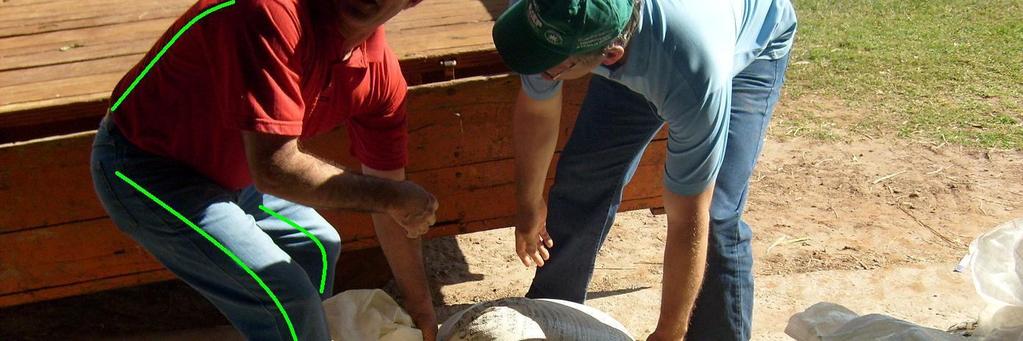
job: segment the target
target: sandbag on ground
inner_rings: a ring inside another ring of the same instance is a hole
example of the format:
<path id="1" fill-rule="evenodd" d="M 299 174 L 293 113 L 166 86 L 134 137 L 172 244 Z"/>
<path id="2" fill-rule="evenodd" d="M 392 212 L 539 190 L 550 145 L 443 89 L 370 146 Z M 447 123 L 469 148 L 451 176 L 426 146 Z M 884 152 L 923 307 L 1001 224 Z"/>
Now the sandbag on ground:
<path id="1" fill-rule="evenodd" d="M 623 325 L 612 317 L 594 308 L 568 301 L 547 299 L 507 298 L 490 302 L 477 304 L 448 318 L 440 328 L 438 339 L 452 341 L 508 341 L 531 340 L 604 340 L 612 341 L 621 340 L 633 340 Z"/>

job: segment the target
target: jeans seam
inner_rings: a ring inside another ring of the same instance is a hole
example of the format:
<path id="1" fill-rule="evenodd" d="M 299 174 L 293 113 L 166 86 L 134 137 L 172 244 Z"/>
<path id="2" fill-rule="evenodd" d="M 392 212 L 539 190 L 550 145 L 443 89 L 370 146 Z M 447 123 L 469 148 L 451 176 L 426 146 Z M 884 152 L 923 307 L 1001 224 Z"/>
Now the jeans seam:
<path id="1" fill-rule="evenodd" d="M 253 299 L 258 302 L 261 309 L 274 321 L 274 325 L 279 335 L 290 335 L 286 332 L 282 333 L 281 329 L 276 317 L 273 313 L 267 306 L 266 301 L 261 295 L 257 295 L 249 288 L 244 285 L 221 265 L 217 262 L 199 246 L 193 238 L 197 232 L 193 230 L 188 226 L 184 226 L 187 230 L 188 237 L 184 237 L 198 252 L 208 263 L 213 265 L 217 268 L 236 285 L 238 286 Z M 158 218 L 166 226 L 173 227 L 185 224 L 179 221 L 168 221 L 165 216 L 166 211 L 161 211 L 155 210 L 148 201 L 143 201 L 143 207 L 147 208 L 150 214 Z M 145 229 L 143 228 L 140 223 L 140 229 Z M 202 229 L 198 224 L 196 226 Z"/>
<path id="2" fill-rule="evenodd" d="M 207 262 L 215 266 L 228 278 L 257 302 L 259 302 L 259 307 L 274 321 L 274 325 L 279 335 L 290 335 L 290 332 L 280 330 L 280 323 L 277 323 L 277 315 L 272 312 L 268 307 L 267 300 L 262 297 L 262 295 L 257 295 L 255 291 L 246 286 L 228 271 L 219 263 L 217 262 L 199 246 L 193 238 L 190 237 L 186 238 L 193 247 L 198 253 L 203 255 Z M 237 264 L 233 264 L 237 267 L 240 269 Z M 217 255 L 223 255 L 222 252 Z M 196 231 L 190 231 L 194 233 Z M 224 247 L 227 248 L 226 244 Z M 284 306 L 282 302 L 282 307 Z"/>
<path id="3" fill-rule="evenodd" d="M 316 280 L 314 281 L 312 277 L 309 270 L 291 254 L 285 248 L 277 243 L 281 241 L 272 235 L 267 234 L 271 240 L 273 244 L 277 247 L 290 258 L 295 261 L 297 266 L 306 276 L 316 291 L 319 296 L 318 287 L 321 279 L 322 271 L 315 272 Z M 298 238 L 304 241 L 312 242 L 312 238 L 310 238 L 301 233 L 302 232 L 298 230 L 293 228 L 291 230 L 299 233 L 304 238 Z M 263 227 L 259 225 L 261 220 L 254 219 L 254 224 L 258 229 L 263 230 Z M 330 268 L 330 257 L 328 257 L 328 263 L 322 265 L 327 267 L 326 268 L 329 274 Z M 321 236 L 314 233 L 306 227 L 306 230 L 318 238 Z M 319 249 L 312 245 L 314 250 L 319 251 Z M 278 219 L 272 216 L 267 216 L 271 219 Z M 320 261 L 322 259 L 317 257 L 316 261 Z M 324 288 L 324 292 L 327 293 L 327 288 Z M 321 256 L 317 251 L 316 256 Z M 249 216 L 255 218 L 250 213 Z M 324 247 L 325 252 L 327 247 Z M 266 233 L 265 231 L 262 233 Z"/>
<path id="4" fill-rule="evenodd" d="M 767 133 L 767 127 L 770 117 L 768 113 L 771 106 L 771 100 L 774 96 L 776 91 L 780 92 L 778 85 L 780 69 L 782 68 L 781 62 L 775 61 L 774 76 L 772 79 L 771 89 L 765 101 L 762 111 L 764 114 L 761 119 L 761 131 L 758 144 L 754 151 L 752 162 L 750 166 L 751 170 L 755 169 L 756 160 L 758 159 L 763 147 Z M 746 303 L 742 294 L 747 289 L 745 285 L 742 281 L 738 281 L 739 286 L 738 304 L 732 305 L 733 313 L 737 316 L 742 316 L 742 308 Z M 741 211 L 744 202 L 749 190 L 748 180 L 743 190 L 737 211 L 740 213 L 739 218 L 736 224 L 741 227 L 742 219 Z M 740 261 L 737 257 L 732 257 L 733 268 L 738 268 Z M 741 229 L 736 229 L 733 238 L 738 241 L 741 237 Z M 740 321 L 744 324 L 746 321 Z M 747 332 L 741 329 L 741 325 L 740 330 Z"/>
<path id="5" fill-rule="evenodd" d="M 150 215 L 169 228 L 180 228 L 187 229 L 187 236 L 177 236 L 171 238 L 185 238 L 193 249 L 191 254 L 200 254 L 207 264 L 211 265 L 218 269 L 234 286 L 238 287 L 254 301 L 257 302 L 262 311 L 273 321 L 274 328 L 282 339 L 287 339 L 290 332 L 282 329 L 277 317 L 267 304 L 268 300 L 245 285 L 237 278 L 200 247 L 193 238 L 197 232 L 186 226 L 179 220 L 172 219 L 168 221 L 165 210 L 157 210 L 151 201 L 133 192 Z M 97 165 L 100 169 L 106 186 L 115 200 L 124 210 L 134 224 L 134 233 L 155 233 L 152 229 L 146 227 L 141 222 L 124 203 L 124 199 L 115 191 L 109 174 L 112 174 L 104 161 L 97 161 Z M 106 145 L 113 148 L 114 156 L 117 160 L 124 160 L 126 156 L 126 149 L 133 146 L 121 144 L 110 134 L 119 133 L 110 131 L 114 128 L 109 126 L 101 126 L 101 131 L 97 134 L 107 133 Z M 241 271 L 241 268 L 234 264 L 236 271 Z M 223 257 L 227 257 L 223 253 L 219 253 Z"/>
<path id="6" fill-rule="evenodd" d="M 117 203 L 123 209 L 127 216 L 131 219 L 133 224 L 132 229 L 139 229 L 140 225 L 140 221 L 132 212 L 124 202 L 120 195 L 115 190 L 108 174 L 108 169 L 103 161 L 97 161 L 97 165 L 100 169 L 103 179 L 108 191 Z"/>

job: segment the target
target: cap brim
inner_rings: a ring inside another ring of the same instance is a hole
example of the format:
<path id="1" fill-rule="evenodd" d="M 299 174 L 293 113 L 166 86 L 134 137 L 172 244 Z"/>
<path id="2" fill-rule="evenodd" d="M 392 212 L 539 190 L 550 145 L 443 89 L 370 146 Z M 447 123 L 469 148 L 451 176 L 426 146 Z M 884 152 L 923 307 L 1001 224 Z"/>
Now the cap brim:
<path id="1" fill-rule="evenodd" d="M 527 20 L 526 13 L 526 6 L 529 0 L 521 0 L 514 4 L 498 18 L 493 27 L 492 35 L 497 50 L 505 64 L 513 71 L 522 74 L 537 74 L 553 67 L 568 59 L 569 55 L 553 51 L 538 37 L 534 33 Z"/>

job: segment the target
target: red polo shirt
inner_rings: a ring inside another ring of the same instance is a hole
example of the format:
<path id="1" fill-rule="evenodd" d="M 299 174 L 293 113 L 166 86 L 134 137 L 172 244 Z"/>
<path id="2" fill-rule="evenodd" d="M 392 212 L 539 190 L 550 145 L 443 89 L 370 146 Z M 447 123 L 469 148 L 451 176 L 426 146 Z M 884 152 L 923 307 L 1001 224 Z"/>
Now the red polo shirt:
<path id="1" fill-rule="evenodd" d="M 382 27 L 345 60 L 336 26 L 318 16 L 324 13 L 315 0 L 245 0 L 211 13 L 183 33 L 112 114 L 115 124 L 130 141 L 143 150 L 182 162 L 228 189 L 237 190 L 252 184 L 241 136 L 243 130 L 303 138 L 329 131 L 341 125 L 346 125 L 351 141 L 351 153 L 365 165 L 374 169 L 391 170 L 403 167 L 407 161 L 405 100 L 407 87 L 394 54 L 387 45 Z M 112 98 L 117 99 L 178 30 L 198 14 L 224 0 L 200 0 L 174 23 L 140 62 L 123 77 L 114 90 Z"/>

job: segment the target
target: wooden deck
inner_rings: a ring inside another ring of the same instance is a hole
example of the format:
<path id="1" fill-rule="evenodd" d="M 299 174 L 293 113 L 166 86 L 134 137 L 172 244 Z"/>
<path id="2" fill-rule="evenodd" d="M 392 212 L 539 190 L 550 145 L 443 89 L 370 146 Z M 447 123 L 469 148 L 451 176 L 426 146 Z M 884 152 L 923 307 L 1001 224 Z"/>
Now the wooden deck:
<path id="1" fill-rule="evenodd" d="M 88 168 L 94 128 L 108 106 L 111 87 L 191 1 L 173 0 L 123 2 L 108 0 L 6 0 L 0 3 L 0 142 L 35 140 L 0 145 L 0 307 L 170 279 L 174 277 L 128 237 L 116 230 L 95 197 Z M 430 0 L 397 16 L 387 27 L 392 48 L 397 52 L 411 85 L 409 103 L 410 156 L 409 177 L 435 194 L 440 202 L 437 224 L 427 236 L 451 235 L 508 226 L 515 209 L 510 110 L 518 88 L 518 78 L 504 74 L 490 39 L 490 26 L 506 0 Z M 622 211 L 659 206 L 664 150 L 664 135 L 654 140 L 624 197 Z M 368 215 L 322 210 L 325 217 L 341 230 L 345 252 L 377 247 Z M 342 129 L 304 143 L 311 151 L 346 165 L 358 165 L 347 153 L 347 140 Z M 560 145 L 564 145 L 585 91 L 585 80 L 567 82 Z M 454 70 L 440 65 L 444 60 L 457 60 Z"/>
<path id="2" fill-rule="evenodd" d="M 191 0 L 152 0 L 130 1 L 95 0 L 7 0 L 0 3 L 0 143 L 18 141 L 85 130 L 94 126 L 105 112 L 111 89 L 129 68 L 139 61 L 161 33 L 195 1 Z M 493 48 L 489 32 L 494 19 L 505 6 L 506 0 L 430 0 L 400 14 L 386 25 L 390 44 L 399 57 L 410 84 L 441 81 L 463 76 L 499 73 L 503 70 Z M 456 66 L 449 68 L 442 66 L 441 61 L 455 61 Z"/>

